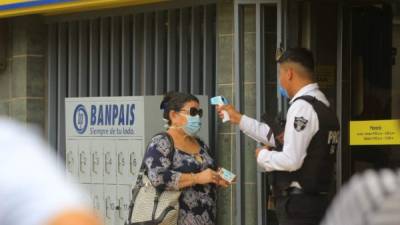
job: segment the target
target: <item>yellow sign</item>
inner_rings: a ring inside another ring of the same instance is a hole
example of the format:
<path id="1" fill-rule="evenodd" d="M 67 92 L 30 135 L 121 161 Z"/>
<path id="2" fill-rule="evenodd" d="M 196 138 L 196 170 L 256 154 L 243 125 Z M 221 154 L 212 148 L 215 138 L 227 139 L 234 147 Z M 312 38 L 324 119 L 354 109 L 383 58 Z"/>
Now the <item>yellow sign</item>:
<path id="1" fill-rule="evenodd" d="M 376 120 L 372 121 L 350 121 L 350 145 L 400 145 L 400 120 Z"/>

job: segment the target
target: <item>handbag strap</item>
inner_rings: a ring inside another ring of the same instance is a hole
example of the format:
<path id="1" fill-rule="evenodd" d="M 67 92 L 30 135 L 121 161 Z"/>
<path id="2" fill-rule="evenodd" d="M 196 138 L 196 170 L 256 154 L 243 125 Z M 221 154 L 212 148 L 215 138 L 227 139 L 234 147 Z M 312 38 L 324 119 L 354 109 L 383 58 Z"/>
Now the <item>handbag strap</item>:
<path id="1" fill-rule="evenodd" d="M 162 136 L 167 137 L 170 143 L 170 151 L 172 152 L 170 160 L 172 163 L 175 150 L 174 143 L 173 139 L 169 133 L 165 132 L 161 132 L 157 134 L 153 136 L 153 137 L 161 135 Z M 147 168 L 145 162 L 145 156 L 142 161 L 138 176 L 138 178 L 136 184 L 138 184 L 142 182 L 143 175 L 145 174 Z M 148 148 L 149 147 L 145 148 L 148 149 Z"/>
<path id="2" fill-rule="evenodd" d="M 138 194 L 140 189 L 143 185 L 143 177 L 145 174 L 147 168 L 145 162 L 145 157 L 143 157 L 143 158 L 136 183 L 136 184 L 132 190 L 132 196 L 129 207 L 129 210 L 127 222 L 126 221 L 125 225 L 130 225 L 132 217 L 135 200 Z M 175 153 L 175 150 L 173 138 L 172 139 L 171 135 L 166 132 L 161 132 L 153 136 L 154 137 L 160 135 L 167 137 L 170 143 L 170 151 L 172 152 L 171 157 L 171 162 L 173 161 L 173 157 Z M 158 202 L 158 199 L 154 200 Z M 154 216 L 154 211 L 153 213 L 153 218 Z M 146 151 L 148 148 L 147 146 Z"/>

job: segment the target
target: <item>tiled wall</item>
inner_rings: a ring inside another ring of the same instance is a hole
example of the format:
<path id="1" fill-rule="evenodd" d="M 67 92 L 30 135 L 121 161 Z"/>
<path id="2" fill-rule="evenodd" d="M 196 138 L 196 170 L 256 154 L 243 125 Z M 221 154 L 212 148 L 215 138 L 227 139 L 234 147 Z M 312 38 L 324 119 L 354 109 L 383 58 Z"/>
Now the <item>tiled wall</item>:
<path id="1" fill-rule="evenodd" d="M 46 43 L 45 39 L 46 35 L 45 31 L 45 27 L 42 20 L 38 17 L 33 16 L 31 17 L 20 17 L 8 20 L 7 64 L 6 70 L 0 73 L 0 114 L 4 116 L 8 116 L 23 122 L 27 122 L 36 124 L 43 129 L 45 118 L 45 55 Z"/>
<path id="2" fill-rule="evenodd" d="M 243 53 L 244 65 L 244 111 L 243 113 L 250 117 L 255 118 L 256 116 L 256 38 L 256 10 L 255 5 L 250 5 L 244 7 L 244 49 Z M 245 158 L 244 163 L 244 178 L 245 186 L 244 184 L 245 192 L 245 212 L 243 212 L 245 216 L 245 225 L 249 224 L 253 225 L 257 224 L 257 190 L 256 165 L 257 165 L 255 156 L 256 142 L 252 139 L 246 136 L 245 135 L 244 143 L 245 149 L 242 150 L 244 153 Z"/>
<path id="3" fill-rule="evenodd" d="M 232 0 L 225 0 L 219 2 L 217 6 L 217 90 L 217 94 L 227 97 L 231 103 L 235 103 L 235 90 L 234 59 L 234 5 Z M 245 85 L 244 89 L 245 109 L 244 114 L 254 118 L 256 115 L 256 56 L 255 44 L 256 40 L 255 19 L 255 6 L 245 7 L 244 18 L 245 18 L 244 25 L 245 32 L 244 37 L 244 67 Z M 245 218 L 245 225 L 255 225 L 257 220 L 256 160 L 254 154 L 256 146 L 256 142 L 246 137 L 245 140 L 245 149 L 240 149 L 245 153 L 244 168 L 244 179 L 245 185 L 244 190 L 245 199 L 244 203 L 245 212 L 242 212 Z M 236 137 L 235 127 L 228 123 L 224 124 L 220 121 L 218 123 L 218 142 L 217 157 L 219 165 L 233 171 L 236 171 L 235 164 L 236 149 L 235 145 Z M 220 189 L 218 197 L 217 218 L 217 225 L 232 225 L 236 224 L 235 200 L 236 196 L 236 188 L 234 185 L 226 189 Z"/>
<path id="4" fill-rule="evenodd" d="M 219 1 L 217 5 L 217 71 L 216 76 L 217 86 L 216 90 L 217 94 L 225 96 L 230 102 L 234 102 L 234 50 L 233 7 L 233 0 L 227 0 L 223 1 Z M 218 148 L 216 152 L 219 166 L 223 167 L 234 172 L 235 140 L 234 126 L 233 126 L 228 123 L 222 123 L 219 119 L 218 124 L 218 133 L 217 144 Z M 235 189 L 234 185 L 228 188 L 219 190 L 217 208 L 217 225 L 231 225 L 235 224 L 235 207 L 234 203 Z"/>

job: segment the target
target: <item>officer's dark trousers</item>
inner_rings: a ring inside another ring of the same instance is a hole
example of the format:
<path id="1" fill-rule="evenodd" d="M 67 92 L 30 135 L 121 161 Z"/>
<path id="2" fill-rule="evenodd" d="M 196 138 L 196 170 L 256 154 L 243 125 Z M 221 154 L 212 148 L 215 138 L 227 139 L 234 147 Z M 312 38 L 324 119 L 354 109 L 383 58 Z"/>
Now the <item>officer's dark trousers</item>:
<path id="1" fill-rule="evenodd" d="M 278 218 L 279 225 L 318 225 L 325 213 L 326 209 L 328 205 L 328 196 L 324 195 L 318 195 L 296 194 L 291 194 L 293 195 L 277 197 L 276 202 L 276 210 Z"/>

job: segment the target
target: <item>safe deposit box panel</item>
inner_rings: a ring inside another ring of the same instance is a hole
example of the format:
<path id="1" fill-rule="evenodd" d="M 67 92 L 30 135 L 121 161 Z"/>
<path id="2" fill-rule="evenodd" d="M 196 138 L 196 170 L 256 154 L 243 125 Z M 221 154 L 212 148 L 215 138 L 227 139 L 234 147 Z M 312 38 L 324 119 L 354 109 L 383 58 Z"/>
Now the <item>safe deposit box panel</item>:
<path id="1" fill-rule="evenodd" d="M 145 150 L 148 143 L 153 135 L 165 130 L 160 107 L 162 96 L 137 96 L 133 97 L 105 97 L 69 98 L 65 99 L 66 109 L 66 171 L 68 176 L 81 184 L 91 195 L 92 207 L 99 212 L 107 225 L 122 225 L 126 219 L 128 212 L 128 207 L 131 195 L 131 188 L 135 184 Z M 197 96 L 201 102 L 201 106 L 205 111 L 202 119 L 203 125 L 198 135 L 208 144 L 208 96 Z"/>

